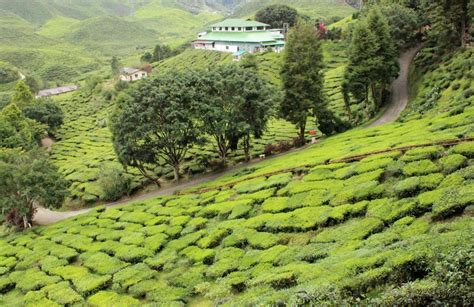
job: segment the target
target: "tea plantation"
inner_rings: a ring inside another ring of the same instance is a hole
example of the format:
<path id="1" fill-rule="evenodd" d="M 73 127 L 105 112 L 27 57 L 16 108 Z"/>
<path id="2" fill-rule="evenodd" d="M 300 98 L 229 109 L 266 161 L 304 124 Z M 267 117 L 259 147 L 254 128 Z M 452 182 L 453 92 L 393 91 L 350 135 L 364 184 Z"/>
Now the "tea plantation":
<path id="1" fill-rule="evenodd" d="M 118 162 L 111 141 L 111 133 L 107 125 L 109 113 L 113 107 L 112 103 L 106 101 L 99 96 L 89 95 L 84 93 L 62 95 L 57 99 L 65 112 L 66 116 L 65 123 L 58 132 L 58 142 L 53 146 L 52 155 L 53 160 L 68 180 L 72 182 L 71 189 L 71 202 L 92 203 L 103 199 L 103 191 L 97 183 L 101 172 L 101 168 L 106 167 L 123 168 Z M 252 152 L 253 157 L 257 157 L 264 152 L 265 146 L 269 144 L 275 144 L 281 141 L 292 141 L 297 133 L 293 125 L 283 120 L 273 120 L 270 124 L 268 130 L 262 138 L 253 141 Z M 208 168 L 207 163 L 218 158 L 212 142 L 204 146 L 198 147 L 189 151 L 188 156 L 182 168 L 183 172 L 188 175 L 206 172 Z M 153 171 L 165 179 L 172 179 L 174 171 L 163 162 Z M 129 169 L 129 173 L 133 178 L 133 188 L 139 188 L 147 183 L 137 170 Z M 244 150 L 237 150 L 229 154 L 230 164 L 234 164 L 245 160 Z M 308 123 L 308 129 L 314 129 L 314 123 Z"/>
<path id="2" fill-rule="evenodd" d="M 112 208 L 98 207 L 89 213 L 45 227 L 34 228 L 22 234 L 2 234 L 0 241 L 0 305 L 54 306 L 59 305 L 125 306 L 143 304 L 172 306 L 221 304 L 227 306 L 289 304 L 430 304 L 432 299 L 444 299 L 462 305 L 472 301 L 468 277 L 472 269 L 474 182 L 474 106 L 471 96 L 463 99 L 440 100 L 421 117 L 407 116 L 403 122 L 370 129 L 358 129 L 330 138 L 306 150 L 268 161 L 174 196 L 158 198 L 125 206 Z M 468 51 L 456 55 L 465 59 Z M 436 76 L 436 71 L 425 78 Z"/>
<path id="3" fill-rule="evenodd" d="M 33 229 L 24 234 L 4 236 L 0 241 L 0 303 L 10 305 L 70 305 L 87 303 L 95 306 L 126 305 L 156 302 L 167 306 L 198 302 L 208 305 L 219 301 L 225 305 L 268 304 L 280 301 L 298 302 L 316 296 L 318 288 L 333 287 L 352 296 L 367 294 L 375 289 L 381 298 L 389 286 L 411 282 L 418 287 L 437 287 L 437 279 L 431 274 L 434 264 L 442 254 L 474 242 L 471 216 L 474 199 L 473 173 L 474 143 L 465 142 L 448 148 L 432 146 L 369 156 L 357 162 L 323 163 L 297 171 L 259 177 L 224 188 L 152 200 L 127 206 L 108 209 L 100 207 L 89 213 L 51 226 Z"/>

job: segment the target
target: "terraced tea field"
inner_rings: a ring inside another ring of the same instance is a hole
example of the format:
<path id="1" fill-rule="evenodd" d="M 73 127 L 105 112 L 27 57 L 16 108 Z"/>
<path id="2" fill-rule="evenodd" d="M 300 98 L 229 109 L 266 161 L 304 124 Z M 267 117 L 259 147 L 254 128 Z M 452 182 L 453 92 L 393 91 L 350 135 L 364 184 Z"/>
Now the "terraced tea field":
<path id="1" fill-rule="evenodd" d="M 356 295 L 367 291 L 376 285 L 382 286 L 416 279 L 415 273 L 427 278 L 416 282 L 428 282 L 431 262 L 443 251 L 457 248 L 468 242 L 473 242 L 471 217 L 466 216 L 448 220 L 474 202 L 473 167 L 474 143 L 468 141 L 449 148 L 435 146 L 371 156 L 357 162 L 322 164 L 297 172 L 263 176 L 236 184 L 230 188 L 213 189 L 201 194 L 191 194 L 162 198 L 113 209 L 97 208 L 92 212 L 51 226 L 34 229 L 24 234 L 7 236 L 0 240 L 0 303 L 11 305 L 24 303 L 34 305 L 66 305 L 86 303 L 98 306 L 129 305 L 153 302 L 166 305 L 177 305 L 198 301 L 207 306 L 216 301 L 225 305 L 270 304 L 279 300 L 297 302 L 303 288 L 310 296 L 312 290 L 334 285 Z"/>
<path id="2" fill-rule="evenodd" d="M 474 97 L 461 88 L 454 90 L 451 85 L 467 81 L 462 78 L 454 80 L 441 94 L 464 98 L 437 101 L 423 116 L 406 115 L 405 121 L 375 128 L 357 129 L 327 139 L 305 150 L 267 161 L 173 196 L 158 198 L 114 208 L 97 207 L 88 213 L 49 226 L 33 228 L 23 234 L 0 234 L 0 305 L 16 306 L 71 305 L 115 306 L 144 304 L 175 305 L 268 305 L 286 302 L 292 304 L 340 302 L 358 298 L 362 304 L 392 305 L 393 293 L 438 293 L 445 281 L 443 276 L 448 254 L 468 259 L 474 243 L 472 216 L 474 209 Z M 437 85 L 436 71 L 425 76 L 426 84 Z M 470 51 L 458 53 L 454 59 L 466 58 Z M 449 69 L 459 61 L 455 60 L 438 69 Z M 426 86 L 421 82 L 420 95 Z"/>
<path id="3" fill-rule="evenodd" d="M 123 169 L 117 160 L 111 141 L 111 133 L 107 126 L 108 116 L 112 108 L 112 103 L 104 101 L 101 97 L 90 96 L 83 93 L 69 94 L 56 98 L 65 111 L 66 116 L 65 123 L 58 132 L 59 141 L 53 145 L 52 156 L 55 163 L 60 167 L 60 171 L 72 182 L 71 191 L 71 201 L 78 202 L 92 203 L 103 199 L 103 191 L 97 183 L 100 177 L 101 168 L 108 166 Z M 265 146 L 269 144 L 274 144 L 280 141 L 290 141 L 297 135 L 297 131 L 292 124 L 282 120 L 273 120 L 270 124 L 268 130 L 262 138 L 254 140 L 251 152 L 253 157 L 257 157 L 264 152 Z M 187 176 L 208 171 L 206 163 L 219 158 L 211 142 L 207 145 L 190 150 L 182 169 Z M 172 179 L 174 171 L 163 162 L 153 171 L 165 179 Z M 128 171 L 133 179 L 133 188 L 139 188 L 147 183 L 137 170 L 130 168 Z M 230 165 L 245 161 L 244 151 L 240 149 L 229 154 Z M 310 123 L 307 129 L 312 129 L 314 124 Z"/>

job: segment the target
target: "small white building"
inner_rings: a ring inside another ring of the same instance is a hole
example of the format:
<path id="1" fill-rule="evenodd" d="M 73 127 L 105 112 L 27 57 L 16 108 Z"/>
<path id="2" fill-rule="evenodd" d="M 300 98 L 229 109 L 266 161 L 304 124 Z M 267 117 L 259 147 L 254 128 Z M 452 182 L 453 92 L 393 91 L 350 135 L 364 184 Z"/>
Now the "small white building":
<path id="1" fill-rule="evenodd" d="M 127 82 L 131 82 L 139 80 L 148 77 L 148 73 L 145 71 L 139 69 L 126 67 L 122 69 L 120 77 L 120 80 Z"/>
<path id="2" fill-rule="evenodd" d="M 201 49 L 232 53 L 237 57 L 243 52 L 252 53 L 261 52 L 269 50 L 276 52 L 281 52 L 285 46 L 285 38 L 279 29 L 270 29 L 270 25 L 254 21 L 239 19 L 228 19 L 216 24 L 210 26 L 210 32 L 203 32 L 198 34 L 198 38 L 192 42 L 195 49 Z"/>

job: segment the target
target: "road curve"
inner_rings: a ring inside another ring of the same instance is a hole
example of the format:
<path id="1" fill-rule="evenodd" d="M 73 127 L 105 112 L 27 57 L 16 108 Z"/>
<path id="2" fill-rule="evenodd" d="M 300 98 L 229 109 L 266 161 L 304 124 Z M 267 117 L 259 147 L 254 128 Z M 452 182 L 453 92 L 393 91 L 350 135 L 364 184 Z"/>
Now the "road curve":
<path id="1" fill-rule="evenodd" d="M 400 115 L 406 107 L 408 103 L 409 97 L 409 84 L 408 84 L 410 64 L 420 49 L 421 49 L 421 45 L 410 49 L 401 55 L 399 59 L 400 69 L 399 77 L 392 83 L 391 88 L 391 93 L 390 102 L 384 111 L 382 115 L 367 127 L 374 127 L 379 126 L 396 121 Z"/>
<path id="2" fill-rule="evenodd" d="M 413 59 L 422 46 L 418 46 L 402 54 L 399 60 L 400 66 L 400 75 L 393 83 L 391 88 L 392 94 L 389 104 L 382 115 L 367 127 L 375 127 L 395 121 L 406 107 L 409 99 L 408 82 L 409 68 Z M 240 168 L 246 167 L 259 162 L 257 160 L 250 163 L 227 169 L 221 172 L 214 173 L 200 176 L 194 179 L 177 184 L 172 185 L 152 192 L 124 199 L 116 202 L 105 204 L 108 208 L 138 201 L 142 201 L 156 197 L 173 195 L 175 192 L 211 181 L 236 170 Z M 88 212 L 93 208 L 87 208 L 75 211 L 59 212 L 39 207 L 34 217 L 34 223 L 38 225 L 47 225 Z M 275 158 L 281 155 L 276 155 L 271 158 Z"/>

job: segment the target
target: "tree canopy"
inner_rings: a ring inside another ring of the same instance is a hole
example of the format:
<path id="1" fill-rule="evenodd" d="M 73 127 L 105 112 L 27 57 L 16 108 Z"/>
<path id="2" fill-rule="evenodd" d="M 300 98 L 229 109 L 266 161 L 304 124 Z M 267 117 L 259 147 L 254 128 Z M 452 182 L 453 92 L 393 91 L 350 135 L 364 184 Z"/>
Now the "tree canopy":
<path id="1" fill-rule="evenodd" d="M 25 152 L 19 149 L 0 149 L 0 191 L 0 208 L 3 219 L 8 225 L 17 227 L 23 229 L 31 226 L 32 220 L 38 206 L 59 209 L 68 194 L 68 183 L 59 173 L 57 168 L 48 158 L 44 151 L 38 149 Z"/>
<path id="2" fill-rule="evenodd" d="M 27 106 L 22 110 L 25 116 L 47 126 L 49 134 L 54 134 L 57 128 L 58 128 L 63 124 L 64 118 L 64 114 L 60 106 L 56 103 L 49 99 L 42 99 L 31 105 Z"/>
<path id="3" fill-rule="evenodd" d="M 264 8 L 260 10 L 256 13 L 255 18 L 257 21 L 262 22 L 268 24 L 273 28 L 283 28 L 285 24 L 289 24 L 290 28 L 297 24 L 298 16 L 298 11 L 295 9 L 286 5 L 280 5 L 271 5 Z"/>
<path id="4" fill-rule="evenodd" d="M 209 71 L 203 75 L 202 83 L 205 103 L 201 104 L 201 119 L 204 124 L 204 132 L 214 138 L 221 160 L 225 161 L 229 151 L 237 148 L 239 140 L 243 139 L 247 159 L 249 159 L 250 136 L 260 137 L 265 129 L 273 103 L 272 91 L 267 82 L 262 79 L 255 70 L 255 66 L 251 65 L 243 68 L 233 64 L 228 64 Z"/>
<path id="5" fill-rule="evenodd" d="M 137 167 L 143 175 L 158 183 L 158 178 L 154 178 L 147 170 L 146 164 L 155 165 L 159 160 L 163 160 L 174 169 L 175 180 L 179 179 L 180 166 L 189 148 L 199 141 L 201 132 L 197 118 L 198 105 L 201 100 L 200 95 L 195 86 L 196 79 L 192 73 L 179 73 L 145 80 L 127 94 L 122 94 L 117 100 L 117 106 L 111 118 L 111 130 L 113 134 L 114 147 L 120 162 L 126 166 Z"/>
<path id="6" fill-rule="evenodd" d="M 16 85 L 13 95 L 12 100 L 13 104 L 14 103 L 21 109 L 25 107 L 34 103 L 35 99 L 29 87 L 24 81 L 25 80 L 20 80 Z"/>
<path id="7" fill-rule="evenodd" d="M 284 62 L 281 73 L 283 85 L 284 95 L 280 110 L 281 116 L 285 119 L 296 125 L 299 131 L 300 142 L 304 140 L 306 125 L 307 121 L 310 116 L 316 116 L 319 123 L 319 128 L 323 133 L 330 134 L 334 132 L 334 123 L 338 121 L 332 113 L 327 108 L 327 102 L 323 91 L 324 75 L 323 77 L 324 62 L 321 48 L 321 44 L 316 34 L 316 30 L 310 23 L 304 22 L 299 22 L 290 32 L 284 56 Z"/>

